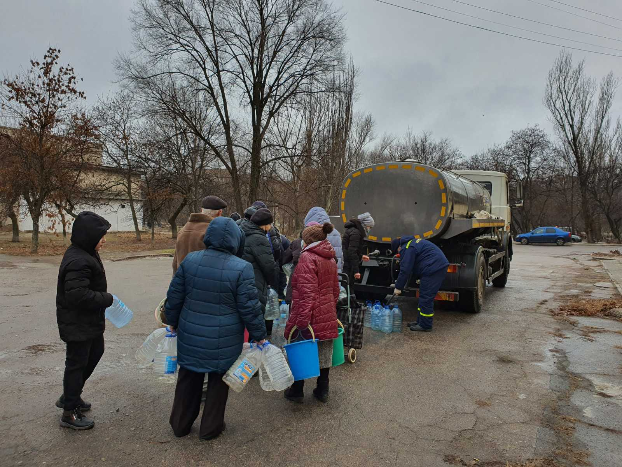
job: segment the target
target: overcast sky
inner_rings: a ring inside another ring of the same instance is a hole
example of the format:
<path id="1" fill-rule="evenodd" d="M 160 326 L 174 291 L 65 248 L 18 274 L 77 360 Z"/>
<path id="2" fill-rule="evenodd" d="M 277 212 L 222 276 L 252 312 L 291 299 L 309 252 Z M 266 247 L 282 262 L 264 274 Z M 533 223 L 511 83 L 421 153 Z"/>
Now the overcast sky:
<path id="1" fill-rule="evenodd" d="M 531 124 L 539 124 L 550 131 L 547 112 L 542 103 L 546 76 L 560 49 L 474 29 L 399 9 L 371 0 L 334 0 L 334 4 L 342 9 L 348 33 L 347 49 L 360 70 L 358 110 L 374 115 L 377 136 L 387 132 L 399 135 L 410 129 L 416 132 L 431 131 L 435 137 L 449 137 L 467 156 L 505 141 L 511 132 Z M 27 67 L 29 58 L 41 58 L 48 46 L 60 47 L 62 63 L 70 62 L 84 81 L 83 86 L 90 104 L 113 89 L 115 76 L 112 62 L 119 52 L 130 52 L 132 38 L 128 19 L 133 1 L 126 0 L 0 0 L 0 74 L 14 74 Z M 553 0 L 463 0 L 471 4 L 616 39 L 608 40 L 522 21 L 473 8 L 452 0 L 421 0 L 427 3 L 511 25 L 621 50 L 617 51 L 541 36 L 437 9 L 412 0 L 386 0 L 392 3 L 492 29 L 552 42 L 621 55 L 617 58 L 574 51 L 576 60 L 585 58 L 587 73 L 599 79 L 611 70 L 622 79 L 622 21 L 598 16 L 561 5 Z M 622 19 L 622 3 L 618 0 L 559 0 L 565 3 Z M 552 6 L 610 24 L 604 25 L 541 6 L 536 3 Z M 613 112 L 617 118 L 622 107 L 622 88 Z"/>

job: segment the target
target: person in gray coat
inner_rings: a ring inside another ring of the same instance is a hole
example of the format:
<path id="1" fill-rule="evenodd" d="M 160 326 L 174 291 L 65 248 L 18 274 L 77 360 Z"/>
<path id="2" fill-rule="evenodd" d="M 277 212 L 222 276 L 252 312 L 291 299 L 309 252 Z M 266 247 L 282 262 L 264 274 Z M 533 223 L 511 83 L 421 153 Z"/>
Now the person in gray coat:
<path id="1" fill-rule="evenodd" d="M 327 237 L 332 246 L 335 251 L 337 260 L 338 272 L 342 272 L 343 264 L 343 254 L 341 234 L 335 228 Z M 320 225 L 331 222 L 329 217 L 325 209 L 321 207 L 313 207 L 308 212 L 304 220 L 305 227 L 309 225 L 312 222 L 316 222 Z"/>

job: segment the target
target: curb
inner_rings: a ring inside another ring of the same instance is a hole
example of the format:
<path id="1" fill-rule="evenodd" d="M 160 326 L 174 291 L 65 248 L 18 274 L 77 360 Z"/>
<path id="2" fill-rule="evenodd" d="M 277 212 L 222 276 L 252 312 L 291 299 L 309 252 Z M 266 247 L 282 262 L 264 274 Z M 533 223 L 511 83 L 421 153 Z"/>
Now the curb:
<path id="1" fill-rule="evenodd" d="M 600 261 L 603 267 L 606 271 L 611 281 L 617 289 L 618 293 L 622 296 L 622 287 L 620 283 L 615 279 L 607 266 L 608 261 L 606 259 L 605 261 L 601 260 Z"/>
<path id="2" fill-rule="evenodd" d="M 167 253 L 160 253 L 158 254 L 152 254 L 138 255 L 125 257 L 121 258 L 113 259 L 108 260 L 112 262 L 117 262 L 133 260 L 135 259 L 154 258 L 168 257 L 173 258 L 174 256 L 173 254 Z"/>

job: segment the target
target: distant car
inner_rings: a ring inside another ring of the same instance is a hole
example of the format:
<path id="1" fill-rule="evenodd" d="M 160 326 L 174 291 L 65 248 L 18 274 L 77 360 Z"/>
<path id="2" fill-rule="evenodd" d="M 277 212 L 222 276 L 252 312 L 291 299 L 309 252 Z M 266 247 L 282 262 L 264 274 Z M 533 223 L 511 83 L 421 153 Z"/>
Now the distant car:
<path id="1" fill-rule="evenodd" d="M 571 235 L 572 242 L 574 243 L 578 243 L 582 242 L 582 237 L 581 237 L 577 235 Z"/>
<path id="2" fill-rule="evenodd" d="M 521 234 L 516 236 L 515 241 L 525 245 L 532 243 L 554 243 L 560 246 L 572 241 L 571 232 L 567 232 L 555 227 L 539 227 L 530 232 Z"/>

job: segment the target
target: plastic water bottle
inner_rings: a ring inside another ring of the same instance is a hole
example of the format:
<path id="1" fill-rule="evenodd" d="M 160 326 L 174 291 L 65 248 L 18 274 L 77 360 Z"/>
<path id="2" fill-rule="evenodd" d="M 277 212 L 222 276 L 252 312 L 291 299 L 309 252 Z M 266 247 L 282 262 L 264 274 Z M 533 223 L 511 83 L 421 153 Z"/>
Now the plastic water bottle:
<path id="1" fill-rule="evenodd" d="M 164 339 L 167 332 L 165 328 L 158 328 L 151 333 L 146 339 L 140 348 L 136 351 L 135 358 L 141 363 L 145 365 L 149 365 L 153 362 L 158 346 L 162 341 Z"/>
<path id="2" fill-rule="evenodd" d="M 347 298 L 347 292 L 345 288 L 341 285 L 340 286 L 340 290 L 338 300 L 340 301 L 343 299 Z"/>
<path id="3" fill-rule="evenodd" d="M 279 347 L 283 347 L 287 343 L 284 334 L 287 322 L 287 315 L 283 312 L 280 317 L 276 320 L 274 322 L 272 334 L 270 341 L 272 345 Z"/>
<path id="4" fill-rule="evenodd" d="M 385 333 L 391 333 L 393 326 L 393 316 L 391 311 L 387 305 L 385 305 L 382 310 L 381 327 L 381 331 Z"/>
<path id="5" fill-rule="evenodd" d="M 281 317 L 282 320 L 284 314 L 285 317 L 285 322 L 289 316 L 289 306 L 285 301 L 281 301 L 280 307 L 279 310 Z"/>
<path id="6" fill-rule="evenodd" d="M 223 380 L 231 389 L 238 393 L 242 391 L 248 382 L 258 370 L 262 361 L 261 349 L 258 348 L 257 344 L 251 344 L 249 349 L 244 349 L 238 358 L 225 374 Z"/>
<path id="7" fill-rule="evenodd" d="M 393 317 L 393 328 L 392 332 L 397 333 L 401 333 L 402 331 L 402 312 L 397 305 L 393 305 L 392 313 Z"/>
<path id="8" fill-rule="evenodd" d="M 381 318 L 382 308 L 379 301 L 376 301 L 373 307 L 372 311 L 371 328 L 374 330 L 380 330 L 380 322 Z"/>
<path id="9" fill-rule="evenodd" d="M 169 375 L 174 375 L 177 371 L 177 335 L 167 326 L 165 336 L 158 346 L 154 359 L 154 369 L 158 374 Z"/>
<path id="10" fill-rule="evenodd" d="M 282 391 L 291 386 L 294 381 L 293 375 L 284 355 L 282 350 L 275 346 L 268 343 L 262 347 L 262 361 L 259 372 L 260 386 L 266 391 Z"/>
<path id="11" fill-rule="evenodd" d="M 133 312 L 115 295 L 113 295 L 113 304 L 105 310 L 105 317 L 113 324 L 118 328 L 120 328 L 128 324 L 132 320 L 133 316 Z"/>
<path id="12" fill-rule="evenodd" d="M 366 308 L 364 318 L 364 326 L 368 328 L 371 328 L 372 313 L 373 309 L 371 301 L 367 301 L 366 304 Z"/>
<path id="13" fill-rule="evenodd" d="M 273 289 L 269 287 L 268 292 L 267 301 L 265 311 L 264 320 L 274 320 L 280 315 L 279 310 L 279 304 L 278 293 Z"/>

